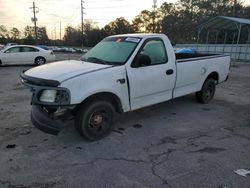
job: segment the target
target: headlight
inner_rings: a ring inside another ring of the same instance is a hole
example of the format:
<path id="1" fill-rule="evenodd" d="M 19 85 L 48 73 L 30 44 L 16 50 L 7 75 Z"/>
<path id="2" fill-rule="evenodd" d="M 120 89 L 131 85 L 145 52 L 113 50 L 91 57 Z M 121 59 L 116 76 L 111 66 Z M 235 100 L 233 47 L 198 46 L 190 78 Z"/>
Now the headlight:
<path id="1" fill-rule="evenodd" d="M 55 90 L 43 90 L 40 96 L 40 101 L 43 102 L 47 102 L 51 103 L 55 102 L 56 96 L 57 91 Z"/>
<path id="2" fill-rule="evenodd" d="M 62 105 L 66 105 L 70 104 L 70 96 L 69 92 L 68 92 L 65 90 L 60 90 L 54 89 L 56 90 L 50 89 L 44 89 L 46 90 L 42 90 L 40 94 L 39 100 L 40 102 L 51 103 Z"/>

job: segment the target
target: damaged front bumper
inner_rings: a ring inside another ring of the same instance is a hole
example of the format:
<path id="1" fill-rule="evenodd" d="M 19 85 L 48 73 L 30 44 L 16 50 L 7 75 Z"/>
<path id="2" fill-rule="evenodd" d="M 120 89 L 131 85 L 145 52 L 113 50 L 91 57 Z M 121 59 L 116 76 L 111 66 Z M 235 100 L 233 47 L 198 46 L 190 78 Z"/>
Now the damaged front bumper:
<path id="1" fill-rule="evenodd" d="M 31 114 L 31 120 L 34 126 L 46 133 L 56 135 L 66 126 L 64 122 L 62 120 L 51 117 L 45 110 L 43 107 L 36 105 L 32 105 Z"/>

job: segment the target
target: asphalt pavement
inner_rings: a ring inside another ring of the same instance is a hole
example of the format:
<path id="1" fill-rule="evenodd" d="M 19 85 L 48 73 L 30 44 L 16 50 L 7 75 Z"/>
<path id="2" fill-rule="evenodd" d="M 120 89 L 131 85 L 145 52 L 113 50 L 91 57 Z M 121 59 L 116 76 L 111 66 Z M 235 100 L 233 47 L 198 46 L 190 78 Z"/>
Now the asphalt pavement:
<path id="1" fill-rule="evenodd" d="M 238 175 L 234 171 L 240 169 L 250 170 L 250 63 L 237 63 L 230 70 L 230 77 L 228 81 L 218 86 L 214 99 L 211 103 L 205 105 L 197 103 L 193 94 L 170 101 L 117 116 L 115 122 L 115 128 L 109 136 L 96 142 L 89 142 L 82 138 L 74 128 L 73 121 L 69 122 L 67 127 L 57 136 L 48 135 L 35 128 L 30 121 L 30 102 L 31 94 L 27 88 L 21 84 L 19 74 L 23 69 L 32 68 L 31 66 L 16 66 L 0 67 L 0 177 L 0 188 L 61 188 L 72 187 L 76 188 L 107 187 L 127 188 L 131 187 L 140 188 L 146 187 L 159 188 L 169 187 L 178 188 L 250 188 L 250 175 L 245 177 Z M 76 59 L 72 56 L 65 59 Z"/>

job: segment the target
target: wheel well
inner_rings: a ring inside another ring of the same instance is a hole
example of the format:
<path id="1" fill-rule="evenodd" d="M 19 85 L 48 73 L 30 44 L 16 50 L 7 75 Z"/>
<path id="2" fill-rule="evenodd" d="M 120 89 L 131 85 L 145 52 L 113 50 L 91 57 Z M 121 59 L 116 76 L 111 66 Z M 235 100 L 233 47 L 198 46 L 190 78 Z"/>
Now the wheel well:
<path id="1" fill-rule="evenodd" d="M 90 96 L 84 100 L 81 104 L 84 103 L 91 102 L 97 100 L 105 100 L 110 102 L 115 108 L 115 109 L 118 113 L 122 113 L 123 111 L 120 99 L 119 98 L 119 97 L 112 93 L 106 92 L 101 92 L 103 93 L 98 93 Z"/>
<path id="2" fill-rule="evenodd" d="M 206 80 L 210 78 L 214 79 L 218 84 L 219 80 L 219 76 L 217 72 L 213 72 L 208 75 Z"/>

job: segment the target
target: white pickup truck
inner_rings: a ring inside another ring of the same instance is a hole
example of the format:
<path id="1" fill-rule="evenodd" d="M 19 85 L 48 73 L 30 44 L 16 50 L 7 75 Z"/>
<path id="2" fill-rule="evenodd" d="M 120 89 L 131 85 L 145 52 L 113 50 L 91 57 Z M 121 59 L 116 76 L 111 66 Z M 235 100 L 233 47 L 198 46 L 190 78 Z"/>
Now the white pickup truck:
<path id="1" fill-rule="evenodd" d="M 75 127 L 84 137 L 90 140 L 98 140 L 109 134 L 113 127 L 113 118 L 115 112 L 122 113 L 145 107 L 192 93 L 196 93 L 197 100 L 202 103 L 207 103 L 214 97 L 216 85 L 227 80 L 230 66 L 230 56 L 211 54 L 175 54 L 172 46 L 166 35 L 162 34 L 127 34 L 123 35 L 110 36 L 104 39 L 83 56 L 81 60 L 71 60 L 52 63 L 30 69 L 21 73 L 22 82 L 29 87 L 33 93 L 31 119 L 33 124 L 38 128 L 45 132 L 53 134 L 58 134 L 65 126 L 62 120 L 69 115 L 75 116 Z"/>

